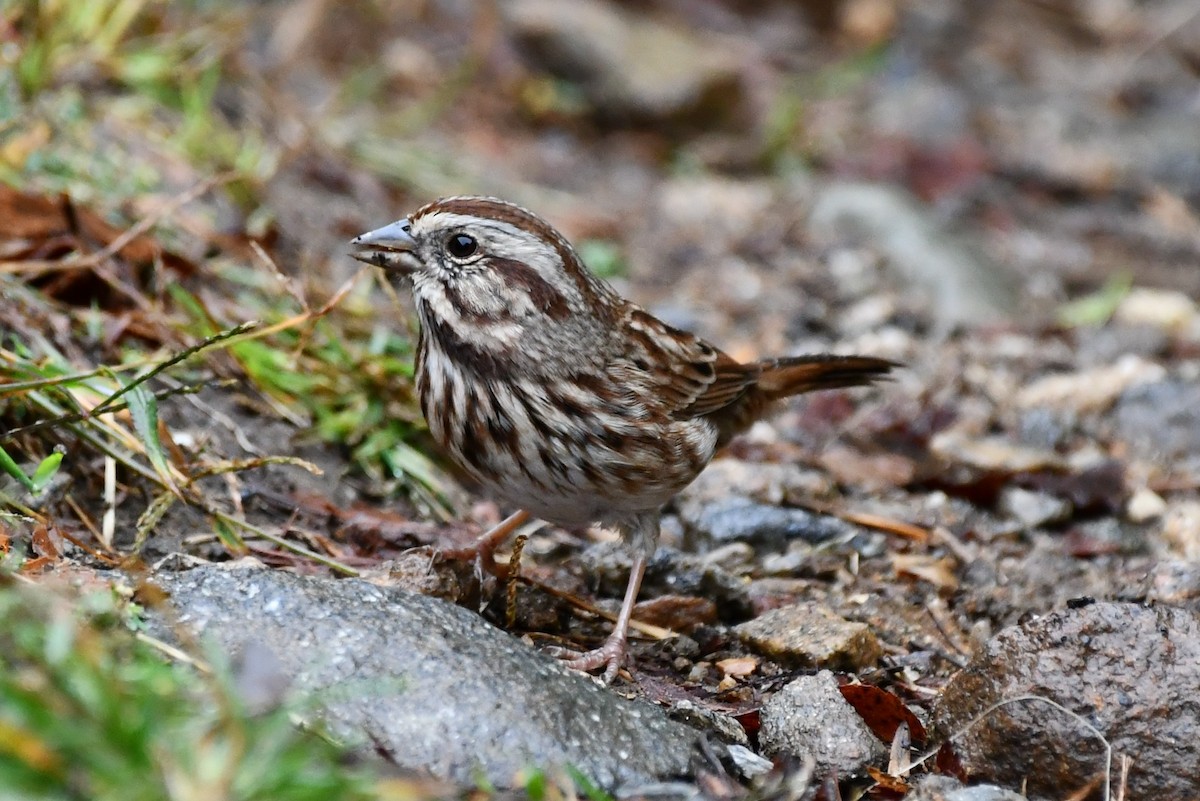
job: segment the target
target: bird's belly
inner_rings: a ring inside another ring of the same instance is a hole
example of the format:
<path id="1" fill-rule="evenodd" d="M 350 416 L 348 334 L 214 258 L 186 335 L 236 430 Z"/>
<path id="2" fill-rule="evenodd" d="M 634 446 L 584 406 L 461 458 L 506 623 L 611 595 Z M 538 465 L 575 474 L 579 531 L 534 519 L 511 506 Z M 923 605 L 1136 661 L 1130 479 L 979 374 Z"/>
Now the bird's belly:
<path id="1" fill-rule="evenodd" d="M 537 446 L 519 449 L 523 453 L 538 453 L 534 458 L 513 458 L 507 454 L 481 461 L 477 453 L 455 452 L 455 459 L 482 484 L 487 494 L 505 501 L 547 521 L 562 524 L 578 524 L 609 521 L 659 509 L 697 476 L 712 456 L 715 433 L 709 442 L 693 442 L 680 438 L 653 436 L 626 436 L 621 449 L 599 444 L 583 445 L 574 440 L 543 440 Z M 692 450 L 699 444 L 699 455 Z"/>
<path id="2" fill-rule="evenodd" d="M 659 509 L 697 476 L 712 457 L 718 440 L 715 428 L 704 419 L 649 421 L 611 414 L 577 418 L 559 413 L 540 396 L 532 399 L 516 389 L 493 385 L 480 392 L 465 391 L 451 380 L 430 382 L 421 394 L 423 410 L 433 436 L 457 464 L 481 484 L 485 494 L 524 509 L 552 523 L 573 524 L 609 521 Z"/>

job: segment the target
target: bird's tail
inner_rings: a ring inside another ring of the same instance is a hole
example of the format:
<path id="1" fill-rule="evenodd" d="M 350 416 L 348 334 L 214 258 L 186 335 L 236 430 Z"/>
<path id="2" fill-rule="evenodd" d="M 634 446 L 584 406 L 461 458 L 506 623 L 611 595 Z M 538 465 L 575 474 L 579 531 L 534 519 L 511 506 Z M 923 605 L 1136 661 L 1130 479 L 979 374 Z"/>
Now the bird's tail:
<path id="1" fill-rule="evenodd" d="M 893 368 L 900 367 L 898 363 L 889 360 L 863 356 L 809 355 L 761 360 L 757 365 L 761 370 L 756 386 L 768 402 L 782 399 L 798 394 L 819 390 L 869 385 L 880 380 L 885 380 Z"/>

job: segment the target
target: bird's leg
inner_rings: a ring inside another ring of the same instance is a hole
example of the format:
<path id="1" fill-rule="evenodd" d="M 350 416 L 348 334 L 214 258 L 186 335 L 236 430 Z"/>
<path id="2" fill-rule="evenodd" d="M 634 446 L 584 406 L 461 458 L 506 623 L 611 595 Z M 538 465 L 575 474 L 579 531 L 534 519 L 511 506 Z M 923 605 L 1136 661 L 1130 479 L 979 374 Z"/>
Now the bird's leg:
<path id="1" fill-rule="evenodd" d="M 550 649 L 550 653 L 556 657 L 564 659 L 567 667 L 588 672 L 604 665 L 603 682 L 608 685 L 615 678 L 624 660 L 627 650 L 627 637 L 630 622 L 649 559 L 655 551 L 659 533 L 659 512 L 641 514 L 618 525 L 618 529 L 633 553 L 633 558 L 630 575 L 622 605 L 612 633 L 599 648 L 581 653 L 561 648 Z"/>
<path id="2" fill-rule="evenodd" d="M 495 562 L 494 554 L 498 547 L 518 528 L 530 518 L 530 514 L 524 510 L 518 510 L 478 537 L 471 547 L 444 552 L 451 559 L 474 559 L 476 576 L 482 581 L 485 572 L 502 579 L 507 577 L 508 567 Z"/>
<path id="3" fill-rule="evenodd" d="M 636 602 L 648 560 L 647 556 L 640 548 L 634 557 L 623 602 L 613 631 L 600 647 L 583 653 L 578 653 L 564 649 L 553 649 L 552 654 L 566 658 L 565 665 L 570 668 L 587 672 L 605 665 L 605 669 L 602 679 L 605 684 L 611 683 L 623 663 L 627 650 L 627 636 L 633 609 Z"/>

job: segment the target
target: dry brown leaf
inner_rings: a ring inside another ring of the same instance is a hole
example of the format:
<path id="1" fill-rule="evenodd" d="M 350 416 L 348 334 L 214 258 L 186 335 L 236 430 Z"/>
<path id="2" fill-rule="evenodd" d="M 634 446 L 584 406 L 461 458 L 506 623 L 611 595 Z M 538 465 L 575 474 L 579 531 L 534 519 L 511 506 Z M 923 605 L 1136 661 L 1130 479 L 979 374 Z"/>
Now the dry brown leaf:
<path id="1" fill-rule="evenodd" d="M 666 595 L 638 603 L 635 608 L 634 615 L 639 621 L 669 629 L 686 633 L 694 630 L 701 625 L 715 623 L 717 619 L 716 605 L 711 600 L 694 596 Z"/>
<path id="2" fill-rule="evenodd" d="M 889 791 L 903 794 L 908 792 L 909 788 L 907 782 L 903 779 L 898 777 L 892 776 L 881 770 L 872 766 L 867 766 L 868 775 L 882 788 Z"/>
<path id="3" fill-rule="evenodd" d="M 913 712 L 893 693 L 873 685 L 855 684 L 847 684 L 839 687 L 840 692 L 877 737 L 884 743 L 891 743 L 901 724 L 907 724 L 912 740 L 918 745 L 923 744 L 927 736 L 925 728 Z"/>
<path id="4" fill-rule="evenodd" d="M 892 566 L 898 575 L 908 575 L 929 582 L 940 590 L 951 591 L 958 590 L 959 582 L 953 570 L 954 560 L 947 557 L 935 557 L 923 554 L 898 554 L 891 554 Z"/>
<path id="5" fill-rule="evenodd" d="M 759 663 L 758 658 L 747 656 L 745 657 L 738 657 L 721 660 L 715 663 L 716 667 L 727 677 L 742 677 L 750 675 L 757 669 Z"/>

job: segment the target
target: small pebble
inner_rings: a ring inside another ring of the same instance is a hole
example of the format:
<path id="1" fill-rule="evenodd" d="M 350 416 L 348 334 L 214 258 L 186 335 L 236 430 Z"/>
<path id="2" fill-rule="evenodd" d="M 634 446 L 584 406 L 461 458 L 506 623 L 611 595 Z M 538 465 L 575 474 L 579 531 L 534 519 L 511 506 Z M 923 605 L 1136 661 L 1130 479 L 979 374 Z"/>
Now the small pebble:
<path id="1" fill-rule="evenodd" d="M 868 764 L 881 763 L 886 755 L 886 749 L 840 692 L 837 680 L 830 671 L 821 671 L 815 675 L 798 677 L 770 698 L 762 708 L 759 741 L 763 753 L 769 755 L 787 754 L 798 757 L 811 756 L 816 762 L 817 776 L 837 771 L 839 775 L 849 775 L 861 771 Z"/>
<path id="2" fill-rule="evenodd" d="M 1017 487 L 1008 487 L 1003 492 L 999 500 L 1000 511 L 1014 518 L 1027 528 L 1037 528 L 1069 519 L 1073 511 L 1073 506 L 1069 501 L 1044 493 Z"/>
<path id="3" fill-rule="evenodd" d="M 883 653 L 879 642 L 866 624 L 846 620 L 824 607 L 810 602 L 776 608 L 734 628 L 735 634 L 754 650 L 788 664 L 850 670 L 857 670 L 875 663 Z"/>
<path id="4" fill-rule="evenodd" d="M 1167 511 L 1167 504 L 1161 496 L 1147 488 L 1142 488 L 1133 493 L 1126 504 L 1126 518 L 1135 523 L 1141 523 L 1161 517 Z"/>
<path id="5" fill-rule="evenodd" d="M 1138 287 L 1132 289 L 1116 308 L 1114 315 L 1116 321 L 1129 325 L 1149 325 L 1172 331 L 1181 330 L 1190 324 L 1197 316 L 1196 304 L 1184 293 L 1171 290 Z"/>
<path id="6" fill-rule="evenodd" d="M 1185 501 L 1174 505 L 1167 509 L 1162 522 L 1162 537 L 1170 546 L 1175 555 L 1188 560 L 1200 560 L 1200 501 Z"/>
<path id="7" fill-rule="evenodd" d="M 1167 371 L 1162 366 L 1132 354 L 1125 354 L 1113 364 L 1073 373 L 1049 375 L 1026 386 L 1017 393 L 1016 404 L 1022 408 L 1047 407 L 1074 411 L 1080 413 L 1093 413 L 1105 410 L 1124 392 L 1132 387 L 1162 380 Z"/>

